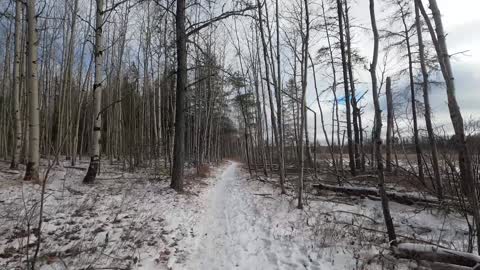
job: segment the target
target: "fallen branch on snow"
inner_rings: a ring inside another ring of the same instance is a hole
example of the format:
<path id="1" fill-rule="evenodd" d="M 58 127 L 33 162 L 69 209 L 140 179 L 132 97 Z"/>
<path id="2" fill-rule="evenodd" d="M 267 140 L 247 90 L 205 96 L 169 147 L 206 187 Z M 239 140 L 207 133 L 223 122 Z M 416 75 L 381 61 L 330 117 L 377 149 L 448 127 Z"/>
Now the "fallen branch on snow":
<path id="1" fill-rule="evenodd" d="M 368 231 L 385 235 L 388 233 L 385 231 L 373 228 L 355 224 L 351 223 L 353 222 L 337 221 L 338 224 L 347 225 L 345 226 L 350 226 L 361 229 L 362 230 Z M 446 248 L 439 244 L 433 244 L 432 242 L 404 235 L 400 234 L 397 234 L 397 237 L 411 241 L 413 241 L 421 243 L 427 245 L 435 246 L 437 247 L 446 249 Z"/>
<path id="2" fill-rule="evenodd" d="M 330 185 L 318 183 L 311 186 L 319 190 L 325 190 L 344 193 L 348 195 L 359 196 L 373 196 L 380 197 L 378 190 L 376 188 L 350 187 L 346 187 Z M 389 199 L 398 203 L 406 205 L 423 204 L 430 204 L 428 205 L 434 204 L 436 205 L 440 203 L 434 199 L 430 199 L 419 196 L 403 194 L 398 193 L 394 192 L 386 192 Z"/>
<path id="3" fill-rule="evenodd" d="M 2 170 L 3 171 L 0 171 L 2 173 L 13 175 L 18 175 L 22 173 L 19 171 L 14 170 L 10 170 L 6 171 Z"/>
<path id="4" fill-rule="evenodd" d="M 264 198 L 273 199 L 274 199 L 272 196 L 272 194 L 255 194 L 255 193 L 252 195 L 260 196 Z"/>
<path id="5" fill-rule="evenodd" d="M 400 258 L 408 259 L 429 261 L 441 264 L 446 264 L 451 267 L 443 269 L 467 269 L 480 270 L 480 257 L 471 253 L 462 252 L 438 247 L 433 245 L 407 243 L 403 243 L 393 248 L 394 255 Z"/>
<path id="6" fill-rule="evenodd" d="M 83 167 L 69 166 L 64 166 L 64 168 L 69 169 L 73 169 L 78 170 L 85 171 L 88 169 Z"/>

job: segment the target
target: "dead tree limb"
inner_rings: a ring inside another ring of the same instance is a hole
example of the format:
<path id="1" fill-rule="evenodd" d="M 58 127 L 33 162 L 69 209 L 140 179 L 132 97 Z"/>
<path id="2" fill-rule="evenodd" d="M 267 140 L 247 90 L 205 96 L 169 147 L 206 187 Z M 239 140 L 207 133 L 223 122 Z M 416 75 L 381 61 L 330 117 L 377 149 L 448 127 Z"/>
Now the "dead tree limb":
<path id="1" fill-rule="evenodd" d="M 312 187 L 318 190 L 325 190 L 344 193 L 348 195 L 359 196 L 371 196 L 380 197 L 379 191 L 375 188 L 361 187 L 351 187 L 337 186 L 318 183 L 319 184 L 313 184 Z M 420 196 L 410 195 L 393 192 L 386 192 L 389 199 L 398 203 L 406 205 L 423 204 L 438 205 L 438 200 L 425 198 Z"/>
<path id="2" fill-rule="evenodd" d="M 470 267 L 467 269 L 480 269 L 480 256 L 475 255 L 471 253 L 462 252 L 443 248 L 437 247 L 433 245 L 419 244 L 409 243 L 402 243 L 392 250 L 397 257 L 408 259 L 422 260 L 445 264 L 449 264 L 453 267 L 460 266 L 458 267 L 449 269 L 463 269 L 460 267 Z"/>

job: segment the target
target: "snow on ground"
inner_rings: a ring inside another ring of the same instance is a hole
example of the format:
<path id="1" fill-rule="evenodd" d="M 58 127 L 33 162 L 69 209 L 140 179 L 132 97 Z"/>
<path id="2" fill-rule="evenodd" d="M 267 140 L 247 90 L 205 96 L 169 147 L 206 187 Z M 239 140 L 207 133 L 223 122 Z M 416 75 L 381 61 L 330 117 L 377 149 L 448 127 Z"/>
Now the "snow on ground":
<path id="1" fill-rule="evenodd" d="M 241 169 L 239 164 L 233 163 L 219 177 L 214 188 L 209 191 L 209 205 L 202 216 L 202 220 L 193 229 L 195 239 L 188 239 L 180 242 L 179 246 L 194 246 L 192 255 L 185 262 L 170 264 L 173 269 L 392 269 L 394 265 L 399 269 L 408 269 L 416 264 L 406 261 L 398 261 L 390 256 L 385 238 L 381 202 L 368 199 L 341 197 L 331 194 L 320 196 L 307 195 L 305 209 L 301 210 L 296 209 L 296 201 L 291 189 L 288 195 L 280 195 L 278 187 L 269 183 L 253 180 Z M 450 248 L 464 249 L 467 241 L 467 230 L 462 217 L 444 213 L 438 210 L 417 208 L 391 203 L 392 212 L 400 239 L 411 241 L 417 240 L 440 244 Z"/>
<path id="2" fill-rule="evenodd" d="M 338 252 L 335 247 L 324 249 L 326 258 L 320 258 L 315 251 L 318 244 L 309 239 L 300 225 L 305 213 L 296 209 L 290 197 L 286 196 L 277 196 L 278 191 L 269 186 L 259 182 L 248 180 L 244 173 L 239 170 L 239 164 L 233 163 L 221 175 L 214 189 L 210 191 L 209 206 L 206 210 L 202 220 L 193 230 L 194 234 L 198 236 L 194 242 L 194 250 L 190 259 L 183 263 L 177 263 L 173 265 L 173 269 L 298 269 L 330 269 L 334 265 L 340 269 L 350 269 L 354 262 L 351 255 Z M 189 245 L 189 241 L 180 245 Z"/>
<path id="3" fill-rule="evenodd" d="M 395 264 L 398 269 L 408 269 L 413 263 L 396 260 L 390 256 L 386 243 L 380 202 L 366 198 L 345 197 L 339 194 L 328 193 L 316 195 L 306 194 L 305 210 L 297 210 L 293 188 L 288 188 L 288 195 L 280 195 L 274 180 L 262 181 L 249 177 L 238 162 L 230 162 L 215 169 L 208 179 L 190 178 L 185 194 L 178 194 L 168 187 L 169 183 L 166 178 L 158 178 L 153 172 L 146 170 L 134 173 L 126 173 L 113 166 L 107 166 L 94 185 L 80 184 L 85 171 L 60 166 L 55 169 L 47 187 L 42 247 L 39 258 L 42 270 L 57 269 L 174 269 L 210 270 L 223 269 L 388 269 Z M 25 264 L 27 245 L 30 258 L 34 250 L 36 219 L 40 190 L 39 186 L 20 181 L 2 164 L 0 175 L 0 269 L 20 269 Z M 468 238 L 466 225 L 461 217 L 438 210 L 407 206 L 391 203 L 392 214 L 400 239 L 427 241 L 464 251 Z M 79 167 L 87 167 L 86 162 Z"/>
<path id="4" fill-rule="evenodd" d="M 80 183 L 86 171 L 58 166 L 49 178 L 47 188 L 41 250 L 38 260 L 42 270 L 53 269 L 95 269 L 108 266 L 114 269 L 167 269 L 167 264 L 171 257 L 181 260 L 187 254 L 175 245 L 190 232 L 192 227 L 204 206 L 205 199 L 201 194 L 207 187 L 212 186 L 215 178 L 203 179 L 190 179 L 185 194 L 178 194 L 169 187 L 169 181 L 165 178 L 157 178 L 148 171 L 125 173 L 114 166 L 102 165 L 102 171 L 94 185 L 87 185 Z M 22 175 L 7 170 L 7 164 L 1 164 L 0 187 L 0 269 L 21 269 L 25 264 L 27 249 L 30 259 L 34 252 L 35 232 L 38 222 L 38 207 L 40 186 L 20 180 Z M 84 168 L 89 164 L 84 163 L 77 167 Z"/>

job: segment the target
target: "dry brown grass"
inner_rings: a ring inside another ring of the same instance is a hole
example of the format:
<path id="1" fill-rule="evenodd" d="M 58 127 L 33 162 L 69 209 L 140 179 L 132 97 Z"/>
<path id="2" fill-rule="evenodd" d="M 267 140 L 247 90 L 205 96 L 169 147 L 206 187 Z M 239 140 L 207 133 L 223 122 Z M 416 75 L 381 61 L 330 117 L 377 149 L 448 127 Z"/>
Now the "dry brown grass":
<path id="1" fill-rule="evenodd" d="M 211 169 L 209 165 L 207 164 L 201 164 L 197 169 L 197 176 L 201 178 L 206 178 L 210 177 L 211 173 Z"/>

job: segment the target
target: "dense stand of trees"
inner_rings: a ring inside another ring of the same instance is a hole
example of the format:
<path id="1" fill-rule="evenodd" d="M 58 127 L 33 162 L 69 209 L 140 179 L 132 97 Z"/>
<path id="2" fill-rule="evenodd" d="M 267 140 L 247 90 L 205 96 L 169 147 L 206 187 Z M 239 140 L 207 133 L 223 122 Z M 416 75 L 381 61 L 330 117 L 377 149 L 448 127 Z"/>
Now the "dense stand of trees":
<path id="1" fill-rule="evenodd" d="M 216 40 L 220 32 L 213 23 L 219 18 L 243 14 L 249 6 L 232 7 L 233 11 L 214 17 L 213 8 L 201 15 L 200 7 L 188 9 L 188 13 L 198 13 L 196 19 L 178 30 L 174 25 L 181 23 L 176 18 L 175 1 L 94 1 L 74 0 L 61 3 L 50 1 L 8 1 L 2 4 L 2 22 L 13 27 L 2 33 L 9 37 L 9 41 L 1 51 L 7 54 L 2 65 L 6 69 L 2 79 L 2 153 L 2 158 L 11 159 L 11 168 L 18 168 L 19 162 L 27 165 L 25 180 L 38 180 L 42 177 L 39 173 L 40 156 L 53 159 L 57 162 L 65 157 L 74 167 L 84 156 L 90 156 L 90 165 L 83 182 L 93 182 L 100 171 L 100 161 L 121 161 L 127 170 L 154 163 L 174 172 L 183 168 L 183 160 L 198 164 L 218 160 L 226 156 L 236 156 L 241 142 L 237 135 L 237 128 L 230 115 L 229 105 L 231 97 L 227 79 L 229 72 L 225 65 L 225 41 Z M 183 49 L 175 45 L 175 38 L 180 39 L 176 32 L 185 34 Z M 187 52 L 187 38 L 195 41 L 195 48 Z M 182 72 L 177 72 L 177 64 L 183 63 Z M 181 146 L 183 154 L 178 154 L 175 145 Z M 175 51 L 184 52 L 183 61 L 176 61 L 182 55 Z M 185 74 L 180 86 L 178 74 Z M 185 143 L 174 143 L 181 132 L 179 139 Z M 187 157 L 176 162 L 179 156 Z M 195 55 L 187 60 L 190 53 Z"/>
<path id="2" fill-rule="evenodd" d="M 282 2 L 278 0 L 228 1 L 225 5 L 204 0 L 93 0 L 37 1 L 8 0 L 0 3 L 1 64 L 0 91 L 0 158 L 10 161 L 12 169 L 24 169 L 18 164 L 26 164 L 24 180 L 41 180 L 41 157 L 59 162 L 65 158 L 74 166 L 87 155 L 91 159 L 83 182 L 93 184 L 103 162 L 118 162 L 129 170 L 144 166 L 152 166 L 171 175 L 171 187 L 182 192 L 185 165 L 195 166 L 198 172 L 204 164 L 228 158 L 242 158 L 251 174 L 278 175 L 280 193 L 286 193 L 288 174 L 294 170 L 298 209 L 302 207 L 306 175 L 313 171 L 316 177 L 319 167 L 342 185 L 345 178 L 376 172 L 390 245 L 397 243 L 386 190 L 386 177 L 404 168 L 442 201 L 455 193 L 446 189 L 444 179 L 446 172 L 457 173 L 457 164 L 443 153 L 458 151 L 459 189 L 468 199 L 466 208 L 473 214 L 478 240 L 480 244 L 480 217 L 477 187 L 478 178 L 469 148 L 463 120 L 455 94 L 455 80 L 440 12 L 436 0 L 428 0 L 429 10 L 425 9 L 423 0 L 368 0 L 373 54 L 362 56 L 357 45 L 359 31 L 350 11 L 352 6 L 367 4 L 346 0 L 302 0 Z M 454 135 L 454 148 L 440 147 L 438 141 L 441 136 L 433 121 L 429 96 L 433 84 L 428 80 L 433 72 L 443 76 Z M 417 163 L 406 169 L 399 162 L 399 152 L 406 153 L 411 146 Z M 377 21 L 378 4 L 386 7 L 384 12 L 390 12 L 388 25 L 380 25 Z M 392 49 L 398 52 L 398 69 L 389 72 L 388 66 Z M 410 141 L 398 121 L 413 122 Z M 386 147 L 383 146 L 383 122 L 386 118 Z M 345 146 L 348 152 L 348 171 L 344 165 Z M 408 87 L 408 94 L 400 98 L 402 85 Z M 424 123 L 427 131 L 424 137 L 419 126 Z M 398 110 L 399 103 L 407 106 L 406 110 Z M 374 111 L 370 120 L 366 111 Z M 385 89 L 386 105 L 382 107 Z"/>

